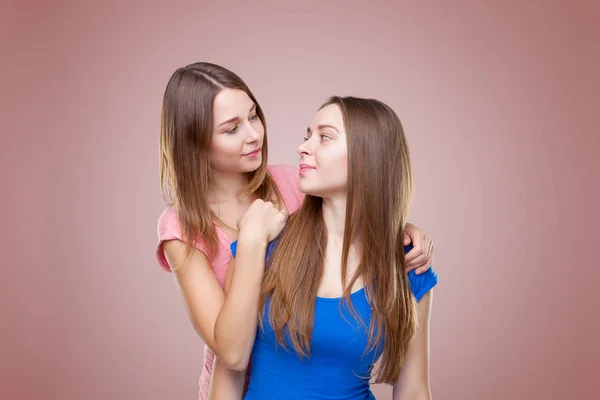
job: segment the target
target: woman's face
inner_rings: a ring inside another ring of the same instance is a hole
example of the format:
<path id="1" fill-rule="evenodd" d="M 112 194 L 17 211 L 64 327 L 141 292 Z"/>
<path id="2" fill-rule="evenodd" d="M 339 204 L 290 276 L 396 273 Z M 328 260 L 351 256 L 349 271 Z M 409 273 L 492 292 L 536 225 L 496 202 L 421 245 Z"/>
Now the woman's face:
<path id="1" fill-rule="evenodd" d="M 213 133 L 212 142 L 209 152 L 211 167 L 220 172 L 250 172 L 259 168 L 262 162 L 262 146 L 265 130 L 262 122 L 256 112 L 256 105 L 245 91 L 235 89 L 223 89 L 215 98 L 213 104 Z"/>
<path id="2" fill-rule="evenodd" d="M 345 199 L 347 188 L 348 155 L 347 146 L 347 137 L 341 110 L 337 105 L 331 104 L 321 109 L 316 115 L 307 130 L 307 136 L 304 143 L 297 148 L 300 155 L 300 179 L 299 188 L 303 193 L 324 198 L 332 198 L 342 195 Z"/>

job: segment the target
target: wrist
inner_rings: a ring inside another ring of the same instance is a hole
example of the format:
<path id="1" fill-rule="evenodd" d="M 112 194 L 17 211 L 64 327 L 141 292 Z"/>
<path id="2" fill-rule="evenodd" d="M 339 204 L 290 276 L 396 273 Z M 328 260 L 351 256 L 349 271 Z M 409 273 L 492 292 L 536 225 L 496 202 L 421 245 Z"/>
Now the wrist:
<path id="1" fill-rule="evenodd" d="M 259 248 L 264 246 L 266 248 L 268 242 L 267 238 L 262 236 L 263 235 L 258 235 L 254 232 L 250 232 L 243 230 L 241 230 L 238 236 L 238 246 L 247 246 L 255 248 Z"/>

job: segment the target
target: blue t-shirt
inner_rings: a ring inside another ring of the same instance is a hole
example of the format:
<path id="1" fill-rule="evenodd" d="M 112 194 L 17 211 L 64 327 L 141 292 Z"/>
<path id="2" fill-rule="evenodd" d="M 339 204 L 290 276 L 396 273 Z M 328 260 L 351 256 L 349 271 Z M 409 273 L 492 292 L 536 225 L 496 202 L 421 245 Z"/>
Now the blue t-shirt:
<path id="1" fill-rule="evenodd" d="M 286 337 L 287 351 L 278 343 L 268 320 L 270 304 L 267 300 L 263 317 L 264 331 L 258 328 L 251 356 L 250 380 L 245 400 L 268 399 L 302 399 L 359 400 L 374 399 L 369 383 L 369 379 L 373 366 L 381 354 L 381 347 L 365 353 L 368 343 L 368 330 L 371 320 L 372 313 L 364 288 L 351 294 L 352 305 L 364 323 L 356 320 L 350 313 L 345 302 L 340 303 L 342 298 L 316 298 L 314 323 L 310 346 L 312 357 L 301 359 L 296 353 L 290 340 Z M 417 276 L 413 270 L 408 275 L 411 289 L 417 301 L 438 283 L 438 275 L 431 268 L 426 272 Z M 274 241 L 267 246 L 267 260 L 275 246 Z M 237 242 L 231 244 L 232 252 L 235 258 Z M 405 252 L 411 251 L 412 245 L 405 246 Z"/>

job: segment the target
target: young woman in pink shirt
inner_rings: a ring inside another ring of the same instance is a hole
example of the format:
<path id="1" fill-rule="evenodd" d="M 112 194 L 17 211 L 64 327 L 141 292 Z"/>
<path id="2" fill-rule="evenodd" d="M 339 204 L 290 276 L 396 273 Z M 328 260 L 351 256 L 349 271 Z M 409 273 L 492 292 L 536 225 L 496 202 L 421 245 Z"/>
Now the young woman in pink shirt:
<path id="1" fill-rule="evenodd" d="M 246 84 L 234 73 L 222 67 L 208 63 L 196 63 L 177 69 L 170 79 L 164 95 L 161 123 L 160 152 L 160 174 L 163 197 L 169 205 L 159 218 L 156 256 L 161 266 L 167 271 L 172 272 L 195 330 L 206 344 L 204 365 L 201 373 L 199 399 L 208 399 L 214 357 L 228 351 L 217 347 L 214 338 L 215 323 L 225 299 L 223 288 L 229 262 L 232 256 L 230 246 L 238 237 L 237 223 L 255 199 L 270 201 L 287 214 L 295 212 L 300 206 L 304 196 L 298 189 L 298 168 L 286 166 L 267 166 L 268 148 L 264 114 L 258 102 Z M 405 238 L 405 244 L 412 243 L 413 248 L 406 256 L 407 271 L 423 272 L 428 269 L 433 257 L 433 245 L 430 237 L 408 223 Z"/>

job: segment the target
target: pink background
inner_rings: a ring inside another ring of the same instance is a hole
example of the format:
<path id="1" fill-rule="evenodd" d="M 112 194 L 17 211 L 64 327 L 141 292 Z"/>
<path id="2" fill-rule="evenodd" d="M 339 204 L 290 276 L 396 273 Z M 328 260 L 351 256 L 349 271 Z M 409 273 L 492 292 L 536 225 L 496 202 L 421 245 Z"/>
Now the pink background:
<path id="1" fill-rule="evenodd" d="M 440 284 L 433 299 L 431 379 L 434 399 L 590 399 L 599 397 L 600 339 L 599 297 L 594 292 L 600 281 L 596 239 L 600 237 L 599 116 L 600 6 L 594 1 L 562 1 L 530 2 L 514 1 L 360 2 L 228 2 L 219 6 L 198 1 L 140 2 L 95 1 L 13 2 L 0 5 L 0 85 L 2 206 L 0 300 L 0 398 L 9 399 L 196 399 L 203 345 L 189 323 L 175 285 L 155 262 L 156 221 L 163 208 L 158 181 L 159 110 L 166 82 L 175 68 L 200 60 L 219 63 L 242 75 L 262 104 L 269 124 L 271 163 L 297 164 L 295 149 L 318 106 L 331 94 L 376 97 L 389 103 L 402 117 L 412 149 L 417 190 L 411 220 L 434 236 Z M 390 399 L 389 388 L 375 387 L 379 399 Z"/>

